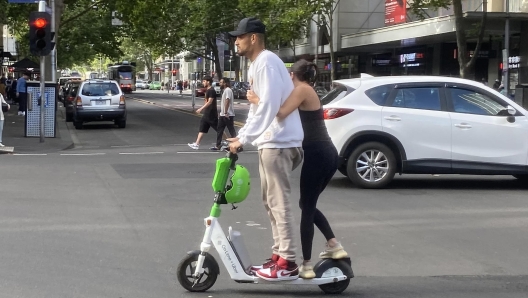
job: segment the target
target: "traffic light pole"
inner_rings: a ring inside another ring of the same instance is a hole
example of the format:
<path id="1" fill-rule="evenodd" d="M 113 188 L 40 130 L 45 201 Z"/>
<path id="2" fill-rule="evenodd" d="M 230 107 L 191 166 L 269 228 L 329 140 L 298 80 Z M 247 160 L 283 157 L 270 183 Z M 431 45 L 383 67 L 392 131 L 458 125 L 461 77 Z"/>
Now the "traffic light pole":
<path id="1" fill-rule="evenodd" d="M 45 56 L 40 56 L 40 143 L 44 143 L 45 139 L 45 131 L 44 127 L 45 123 Z M 39 12 L 46 12 L 46 1 L 39 1 Z M 28 99 L 31 100 L 33 99 Z"/>

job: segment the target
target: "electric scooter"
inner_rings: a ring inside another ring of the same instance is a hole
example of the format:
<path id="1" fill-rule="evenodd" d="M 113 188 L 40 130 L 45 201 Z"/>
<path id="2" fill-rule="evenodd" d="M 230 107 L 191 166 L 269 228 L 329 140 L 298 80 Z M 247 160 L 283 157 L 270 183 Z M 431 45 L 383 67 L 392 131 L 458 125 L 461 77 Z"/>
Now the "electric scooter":
<path id="1" fill-rule="evenodd" d="M 231 279 L 239 283 L 257 284 L 274 283 L 279 283 L 291 285 L 318 285 L 326 294 L 340 294 L 349 286 L 350 279 L 354 277 L 350 258 L 338 259 L 322 259 L 314 266 L 315 278 L 311 279 L 299 279 L 284 281 L 268 281 L 260 278 L 252 273 L 250 269 L 253 264 L 243 241 L 241 233 L 229 227 L 228 236 L 224 234 L 219 222 L 221 211 L 221 205 L 232 204 L 232 209 L 239 208 L 234 205 L 243 201 L 248 195 L 250 188 L 250 180 L 249 173 L 245 167 L 236 164 L 239 155 L 228 152 L 226 157 L 216 160 L 216 170 L 212 185 L 215 194 L 213 205 L 210 212 L 210 216 L 204 219 L 205 231 L 199 250 L 189 251 L 186 257 L 182 259 L 178 266 L 177 273 L 178 280 L 182 287 L 191 292 L 204 292 L 213 286 L 220 272 L 218 263 L 209 252 L 214 245 Z M 229 177 L 232 170 L 233 174 Z"/>

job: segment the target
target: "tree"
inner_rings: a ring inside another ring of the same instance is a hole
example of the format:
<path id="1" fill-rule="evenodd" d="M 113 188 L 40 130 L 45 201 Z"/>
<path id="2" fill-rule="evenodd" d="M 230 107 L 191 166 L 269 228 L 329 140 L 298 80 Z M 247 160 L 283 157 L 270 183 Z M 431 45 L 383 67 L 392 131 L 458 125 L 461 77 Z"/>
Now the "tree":
<path id="1" fill-rule="evenodd" d="M 316 11 L 312 19 L 320 31 L 322 28 L 322 34 L 325 36 L 329 43 L 331 70 L 330 68 L 331 81 L 335 80 L 335 70 L 336 68 L 334 50 L 334 42 L 333 44 L 334 32 L 333 28 L 334 20 L 334 15 L 338 7 L 340 0 L 311 0 L 311 6 Z M 317 43 L 316 56 L 319 50 L 319 42 L 320 38 L 318 33 L 317 39 Z"/>
<path id="2" fill-rule="evenodd" d="M 478 26 L 477 42 L 475 47 L 473 56 L 470 57 L 467 47 L 467 36 L 468 28 L 467 23 L 464 22 L 462 6 L 462 0 L 414 0 L 410 5 L 411 11 L 423 20 L 426 16 L 424 9 L 429 8 L 436 10 L 440 8 L 448 8 L 451 4 L 454 10 L 456 29 L 456 36 L 458 51 L 457 57 L 459 62 L 460 76 L 463 78 L 469 78 L 473 71 L 477 58 L 478 58 L 484 35 L 487 18 L 487 0 L 482 0 L 483 14 L 481 20 Z"/>
<path id="3" fill-rule="evenodd" d="M 56 44 L 58 55 L 57 68 L 67 68 L 88 61 L 101 54 L 108 57 L 117 57 L 121 55 L 119 47 L 121 32 L 119 27 L 110 26 L 111 12 L 115 4 L 110 0 L 55 0 L 56 8 Z M 8 4 L 4 1 L 0 2 L 0 7 L 6 10 L 4 22 L 14 29 L 19 45 L 19 56 L 31 57 L 28 51 L 28 19 L 29 13 L 37 8 L 34 4 Z"/>
<path id="4" fill-rule="evenodd" d="M 136 61 L 137 65 L 136 64 L 137 70 L 147 68 L 148 78 L 152 80 L 154 68 L 154 63 L 155 57 L 157 57 L 161 54 L 147 46 L 143 42 L 137 41 L 133 41 L 130 37 L 123 40 L 121 47 L 121 51 L 123 52 L 123 60 Z"/>

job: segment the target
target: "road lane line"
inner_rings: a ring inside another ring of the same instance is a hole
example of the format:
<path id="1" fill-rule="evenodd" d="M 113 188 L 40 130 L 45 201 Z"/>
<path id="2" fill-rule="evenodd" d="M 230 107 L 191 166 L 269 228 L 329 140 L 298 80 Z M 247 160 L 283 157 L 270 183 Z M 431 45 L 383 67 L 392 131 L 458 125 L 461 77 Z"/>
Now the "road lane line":
<path id="1" fill-rule="evenodd" d="M 191 151 L 179 151 L 176 153 L 181 154 L 210 154 L 227 153 L 227 151 Z M 258 151 L 242 151 L 245 153 L 258 153 Z"/>
<path id="2" fill-rule="evenodd" d="M 112 148 L 123 148 L 138 147 L 150 147 L 153 145 L 118 145 L 116 146 L 109 146 Z"/>
<path id="3" fill-rule="evenodd" d="M 121 155 L 149 155 L 158 154 L 162 154 L 165 152 L 124 152 L 122 153 L 118 153 Z"/>
<path id="4" fill-rule="evenodd" d="M 93 156 L 104 155 L 107 153 L 62 153 L 61 156 Z"/>
<path id="5" fill-rule="evenodd" d="M 18 153 L 14 153 L 10 155 L 25 156 L 46 156 L 49 154 L 26 154 Z"/>

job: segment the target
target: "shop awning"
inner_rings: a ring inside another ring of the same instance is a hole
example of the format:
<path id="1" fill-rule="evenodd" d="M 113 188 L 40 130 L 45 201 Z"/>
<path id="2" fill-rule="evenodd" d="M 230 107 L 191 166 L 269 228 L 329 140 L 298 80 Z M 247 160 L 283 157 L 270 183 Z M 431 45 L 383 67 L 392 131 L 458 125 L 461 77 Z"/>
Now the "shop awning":
<path id="1" fill-rule="evenodd" d="M 456 34 L 455 15 L 438 17 L 397 25 L 375 29 L 358 33 L 343 35 L 341 38 L 341 50 L 352 50 L 355 52 L 370 52 L 377 49 L 381 50 L 389 48 L 394 48 L 443 42 L 453 42 Z M 504 34 L 505 21 L 509 14 L 498 12 L 488 12 L 486 28 L 486 35 L 500 35 Z M 520 32 L 521 21 L 528 22 L 528 13 L 509 13 L 511 34 Z M 467 12 L 463 15 L 467 23 L 472 24 L 479 22 L 482 16 L 482 12 Z"/>

